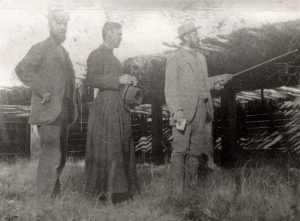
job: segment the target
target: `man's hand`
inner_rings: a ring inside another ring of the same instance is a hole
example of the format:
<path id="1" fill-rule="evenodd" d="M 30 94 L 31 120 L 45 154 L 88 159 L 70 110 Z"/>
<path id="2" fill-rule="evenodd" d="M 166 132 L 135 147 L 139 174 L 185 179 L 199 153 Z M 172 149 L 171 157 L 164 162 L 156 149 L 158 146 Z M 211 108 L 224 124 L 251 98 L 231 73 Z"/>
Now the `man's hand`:
<path id="1" fill-rule="evenodd" d="M 214 84 L 214 89 L 217 90 L 222 90 L 224 87 L 224 81 L 222 80 L 218 81 Z"/>
<path id="2" fill-rule="evenodd" d="M 44 104 L 48 103 L 50 101 L 50 97 L 51 97 L 50 93 L 46 93 L 42 95 L 42 99 L 41 103 Z"/>
<path id="3" fill-rule="evenodd" d="M 181 110 L 177 111 L 174 113 L 174 118 L 175 122 L 178 122 L 179 126 L 181 124 L 184 118 L 183 113 L 183 111 Z"/>
<path id="4" fill-rule="evenodd" d="M 224 74 L 220 76 L 216 82 L 215 81 L 214 88 L 215 90 L 219 90 L 223 89 L 226 83 L 232 79 L 232 75 L 230 74 Z"/>
<path id="5" fill-rule="evenodd" d="M 224 74 L 222 75 L 221 76 L 221 77 L 224 82 L 224 84 L 225 84 L 232 79 L 232 75 L 230 74 Z"/>
<path id="6" fill-rule="evenodd" d="M 119 77 L 119 84 L 126 85 L 127 84 L 131 84 L 132 83 L 131 79 L 132 79 L 130 75 L 126 74 Z"/>
<path id="7" fill-rule="evenodd" d="M 134 84 L 132 85 L 135 86 L 137 85 L 137 81 L 136 77 L 128 75 L 129 74 L 126 74 L 119 77 L 119 84 L 126 85 Z"/>

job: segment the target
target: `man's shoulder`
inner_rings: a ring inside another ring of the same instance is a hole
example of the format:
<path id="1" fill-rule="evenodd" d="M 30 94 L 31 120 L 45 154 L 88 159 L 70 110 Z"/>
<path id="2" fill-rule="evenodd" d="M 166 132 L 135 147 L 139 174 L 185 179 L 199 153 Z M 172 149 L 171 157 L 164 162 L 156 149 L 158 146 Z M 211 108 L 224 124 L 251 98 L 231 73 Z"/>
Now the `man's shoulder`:
<path id="1" fill-rule="evenodd" d="M 95 49 L 90 52 L 89 57 L 98 57 L 100 58 L 105 56 L 105 51 L 101 46 Z"/>
<path id="2" fill-rule="evenodd" d="M 197 53 L 198 56 L 204 59 L 206 59 L 206 58 L 203 52 L 199 51 Z"/>
<path id="3" fill-rule="evenodd" d="M 40 50 L 44 50 L 48 49 L 48 48 L 50 45 L 50 41 L 48 38 L 44 40 L 39 42 L 32 45 L 31 49 Z"/>
<path id="4" fill-rule="evenodd" d="M 172 60 L 178 60 L 182 54 L 181 50 L 180 49 L 175 51 L 174 51 L 169 54 L 167 58 L 169 61 Z"/>

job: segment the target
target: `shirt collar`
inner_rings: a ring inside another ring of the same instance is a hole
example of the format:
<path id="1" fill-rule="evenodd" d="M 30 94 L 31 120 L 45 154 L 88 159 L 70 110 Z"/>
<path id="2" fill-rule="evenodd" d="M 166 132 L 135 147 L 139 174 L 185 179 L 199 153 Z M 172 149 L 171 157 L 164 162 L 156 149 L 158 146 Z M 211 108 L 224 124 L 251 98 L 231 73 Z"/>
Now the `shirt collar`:
<path id="1" fill-rule="evenodd" d="M 196 49 L 191 48 L 186 46 L 182 46 L 183 49 L 191 53 L 195 53 L 199 51 Z"/>
<path id="2" fill-rule="evenodd" d="M 113 52 L 113 49 L 109 47 L 103 42 L 102 44 L 102 48 L 103 47 L 109 51 Z"/>

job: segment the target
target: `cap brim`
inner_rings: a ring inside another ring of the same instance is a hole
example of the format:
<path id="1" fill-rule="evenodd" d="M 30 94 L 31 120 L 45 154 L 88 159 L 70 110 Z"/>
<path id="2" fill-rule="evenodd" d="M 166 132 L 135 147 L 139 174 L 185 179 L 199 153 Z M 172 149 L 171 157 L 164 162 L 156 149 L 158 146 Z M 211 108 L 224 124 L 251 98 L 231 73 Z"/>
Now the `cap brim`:
<path id="1" fill-rule="evenodd" d="M 180 38 L 180 37 L 190 33 L 201 28 L 201 26 L 197 26 L 187 32 L 180 36 L 179 35 L 175 38 Z"/>

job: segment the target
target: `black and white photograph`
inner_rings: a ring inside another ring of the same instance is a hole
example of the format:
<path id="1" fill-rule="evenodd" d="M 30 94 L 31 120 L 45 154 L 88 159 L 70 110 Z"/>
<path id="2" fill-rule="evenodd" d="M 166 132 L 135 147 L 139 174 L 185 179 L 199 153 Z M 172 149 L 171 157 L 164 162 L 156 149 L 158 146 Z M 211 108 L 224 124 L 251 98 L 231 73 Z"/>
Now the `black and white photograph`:
<path id="1" fill-rule="evenodd" d="M 0 0 L 0 221 L 218 221 L 300 221 L 300 0 L 64 0 L 60 1 L 40 0 Z"/>

